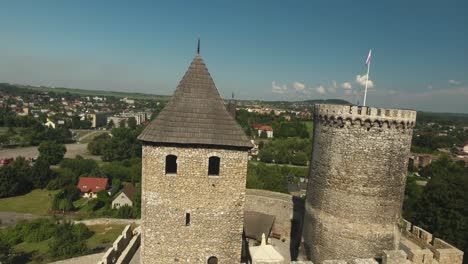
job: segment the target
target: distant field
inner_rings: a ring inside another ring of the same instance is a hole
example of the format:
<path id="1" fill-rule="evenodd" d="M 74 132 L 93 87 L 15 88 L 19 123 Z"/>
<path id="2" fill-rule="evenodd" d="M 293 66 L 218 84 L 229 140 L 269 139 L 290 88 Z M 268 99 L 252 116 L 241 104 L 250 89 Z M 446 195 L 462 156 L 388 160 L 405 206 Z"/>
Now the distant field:
<path id="1" fill-rule="evenodd" d="M 107 247 L 112 245 L 115 240 L 121 233 L 125 227 L 125 225 L 92 225 L 87 227 L 95 233 L 86 241 L 87 247 L 91 250 L 98 249 L 103 250 Z M 24 253 L 33 257 L 32 259 L 27 260 L 30 264 L 43 263 L 48 263 L 53 260 L 49 257 L 48 252 L 49 247 L 48 245 L 52 239 L 39 242 L 23 242 L 19 244 L 14 247 L 14 251 L 18 254 Z"/>
<path id="2" fill-rule="evenodd" d="M 33 90 L 45 92 L 66 93 L 82 95 L 87 96 L 104 96 L 125 97 L 137 99 L 150 99 L 167 100 L 171 97 L 167 96 L 164 96 L 148 94 L 140 93 L 118 92 L 116 91 L 92 90 L 77 89 L 65 88 L 59 88 L 37 87 L 26 87 Z"/>
<path id="3" fill-rule="evenodd" d="M 109 245 L 111 245 L 115 239 L 119 236 L 125 227 L 127 225 L 89 225 L 88 228 L 94 232 L 93 236 L 88 239 L 87 244 L 88 248 L 93 249 L 97 247 L 103 247 Z"/>
<path id="4" fill-rule="evenodd" d="M 57 191 L 52 191 L 36 189 L 29 193 L 24 195 L 0 199 L 0 211 L 8 212 L 27 213 L 38 215 L 47 215 L 49 209 L 50 209 L 53 196 Z"/>
<path id="5" fill-rule="evenodd" d="M 21 147 L 10 149 L 0 149 L 0 159 L 22 156 L 26 158 L 36 158 L 38 155 L 38 147 L 35 146 L 31 147 Z M 65 144 L 67 151 L 65 154 L 65 158 L 75 158 L 77 154 L 85 158 L 95 159 L 96 160 L 101 160 L 100 156 L 97 156 L 89 154 L 87 148 L 87 143 L 80 144 L 82 143 L 76 143 L 72 144 Z"/>

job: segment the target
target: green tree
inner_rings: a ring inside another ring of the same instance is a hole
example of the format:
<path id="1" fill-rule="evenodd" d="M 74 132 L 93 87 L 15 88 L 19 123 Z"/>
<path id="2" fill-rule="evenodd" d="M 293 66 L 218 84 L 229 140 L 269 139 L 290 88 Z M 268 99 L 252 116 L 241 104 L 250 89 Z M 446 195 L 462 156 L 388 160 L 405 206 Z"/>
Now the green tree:
<path id="1" fill-rule="evenodd" d="M 441 238 L 454 245 L 464 251 L 468 250 L 468 212 L 467 208 L 468 202 L 468 195 L 465 194 L 468 189 L 468 169 L 463 163 L 454 162 L 446 157 L 433 162 L 421 171 L 422 176 L 430 179 L 419 198 L 417 197 L 413 198 L 413 203 L 418 203 L 415 205 L 407 204 L 404 208 L 408 210 L 404 213 L 410 216 L 410 220 L 415 224 L 424 228 L 431 232 L 436 236 Z"/>
<path id="2" fill-rule="evenodd" d="M 53 257 L 57 259 L 69 258 L 81 255 L 87 251 L 86 240 L 86 235 L 83 235 L 83 231 L 79 232 L 75 231 L 75 225 L 69 223 L 65 223 L 60 225 L 57 229 L 56 233 L 51 241 L 50 240 L 48 254 Z"/>
<path id="3" fill-rule="evenodd" d="M 53 141 L 45 141 L 40 144 L 38 149 L 39 153 L 39 158 L 46 160 L 49 164 L 54 165 L 60 163 L 63 159 L 66 152 L 66 148 L 64 144 L 59 144 Z"/>
<path id="4" fill-rule="evenodd" d="M 263 162 L 269 163 L 273 162 L 274 157 L 273 156 L 274 153 L 273 152 L 271 148 L 263 147 L 259 154 L 259 159 Z"/>
<path id="5" fill-rule="evenodd" d="M 263 149 L 264 145 L 264 141 L 260 141 L 258 145 L 259 150 L 260 149 Z"/>
<path id="6" fill-rule="evenodd" d="M 103 207 L 107 209 L 110 209 L 112 201 L 111 197 L 109 196 L 107 191 L 106 190 L 102 190 L 97 193 L 97 202 L 94 207 L 93 210 L 96 210 Z"/>
<path id="7" fill-rule="evenodd" d="M 127 206 L 129 205 L 124 205 L 117 209 L 116 216 L 118 218 L 126 219 L 133 218 L 134 216 L 134 212 L 132 208 L 133 207 Z"/>
<path id="8" fill-rule="evenodd" d="M 264 130 L 262 130 L 260 134 L 260 138 L 266 139 L 267 137 L 267 132 Z"/>
<path id="9" fill-rule="evenodd" d="M 50 166 L 46 159 L 39 158 L 35 163 L 32 168 L 32 183 L 34 187 L 34 188 L 38 188 L 42 189 L 46 187 L 50 180 L 54 177 L 54 173 L 53 172 L 50 168 Z"/>
<path id="10" fill-rule="evenodd" d="M 124 119 L 123 119 L 119 121 L 119 128 L 125 128 L 127 123 L 128 122 Z"/>
<path id="11" fill-rule="evenodd" d="M 15 159 L 12 163 L 7 166 L 0 168 L 0 198 L 5 197 L 13 196 L 26 193 L 31 191 L 32 187 L 31 178 L 32 177 L 31 168 L 28 161 L 27 161 L 21 156 Z"/>
<path id="12" fill-rule="evenodd" d="M 137 123 L 135 117 L 129 117 L 127 121 L 128 127 L 131 129 L 135 129 L 137 127 Z"/>
<path id="13" fill-rule="evenodd" d="M 10 264 L 12 259 L 12 247 L 7 240 L 5 236 L 1 235 L 3 236 L 0 236 L 0 263 Z"/>
<path id="14" fill-rule="evenodd" d="M 308 159 L 306 154 L 302 152 L 299 152 L 297 153 L 291 157 L 291 163 L 294 165 L 302 166 L 306 166 L 307 164 Z"/>
<path id="15" fill-rule="evenodd" d="M 107 124 L 106 128 L 109 129 L 111 129 L 115 127 L 114 121 L 111 119 Z"/>

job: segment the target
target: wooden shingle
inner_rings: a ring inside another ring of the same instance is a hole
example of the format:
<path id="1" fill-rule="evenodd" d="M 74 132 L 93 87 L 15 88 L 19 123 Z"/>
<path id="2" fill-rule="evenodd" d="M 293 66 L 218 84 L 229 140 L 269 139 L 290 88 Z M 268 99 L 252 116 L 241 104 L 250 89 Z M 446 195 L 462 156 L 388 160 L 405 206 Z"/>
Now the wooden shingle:
<path id="1" fill-rule="evenodd" d="M 198 53 L 193 60 L 189 68 L 180 82 L 172 99 L 160 113 L 143 131 L 137 138 L 145 142 L 164 143 L 187 144 L 195 144 L 225 146 L 248 148 L 252 147 L 249 139 L 233 117 L 229 114 L 209 72 L 201 57 Z"/>

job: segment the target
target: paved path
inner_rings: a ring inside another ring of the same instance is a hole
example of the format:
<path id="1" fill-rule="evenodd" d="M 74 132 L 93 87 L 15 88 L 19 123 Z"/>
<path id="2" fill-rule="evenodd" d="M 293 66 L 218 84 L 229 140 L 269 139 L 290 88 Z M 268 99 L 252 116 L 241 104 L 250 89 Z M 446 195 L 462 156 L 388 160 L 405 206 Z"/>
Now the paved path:
<path id="1" fill-rule="evenodd" d="M 73 258 L 55 262 L 50 263 L 52 264 L 94 264 L 99 262 L 103 256 L 104 256 L 105 252 L 101 252 L 103 253 L 100 253 Z"/>
<path id="2" fill-rule="evenodd" d="M 37 145 L 32 147 L 28 147 L 8 149 L 0 149 L 0 159 L 10 158 L 14 158 L 18 156 L 22 156 L 26 158 L 37 158 L 38 154 L 38 149 Z M 65 144 L 67 151 L 64 158 L 75 158 L 76 155 L 80 155 L 85 158 L 89 158 L 97 160 L 100 160 L 100 156 L 97 156 L 88 154 L 87 144 L 73 143 L 75 144 Z"/>
<path id="3" fill-rule="evenodd" d="M 0 212 L 0 228 L 4 228 L 6 227 L 15 225 L 18 221 L 23 220 L 30 220 L 38 218 L 42 218 L 44 216 L 40 216 L 31 214 L 24 213 L 8 212 Z"/>
<path id="4" fill-rule="evenodd" d="M 75 221 L 73 222 L 78 223 L 82 223 L 86 225 L 111 225 L 115 224 L 124 225 L 134 224 L 138 225 L 142 224 L 140 219 L 127 219 L 107 218 L 97 218 L 95 219 L 91 219 Z"/>

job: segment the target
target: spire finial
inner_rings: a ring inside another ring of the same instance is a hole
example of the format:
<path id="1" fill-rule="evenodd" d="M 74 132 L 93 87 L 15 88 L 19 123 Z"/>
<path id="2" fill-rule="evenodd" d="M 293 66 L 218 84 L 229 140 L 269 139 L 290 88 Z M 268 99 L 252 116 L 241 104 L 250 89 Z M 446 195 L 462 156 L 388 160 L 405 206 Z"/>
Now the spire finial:
<path id="1" fill-rule="evenodd" d="M 197 55 L 200 54 L 200 37 L 198 37 L 197 53 Z"/>

